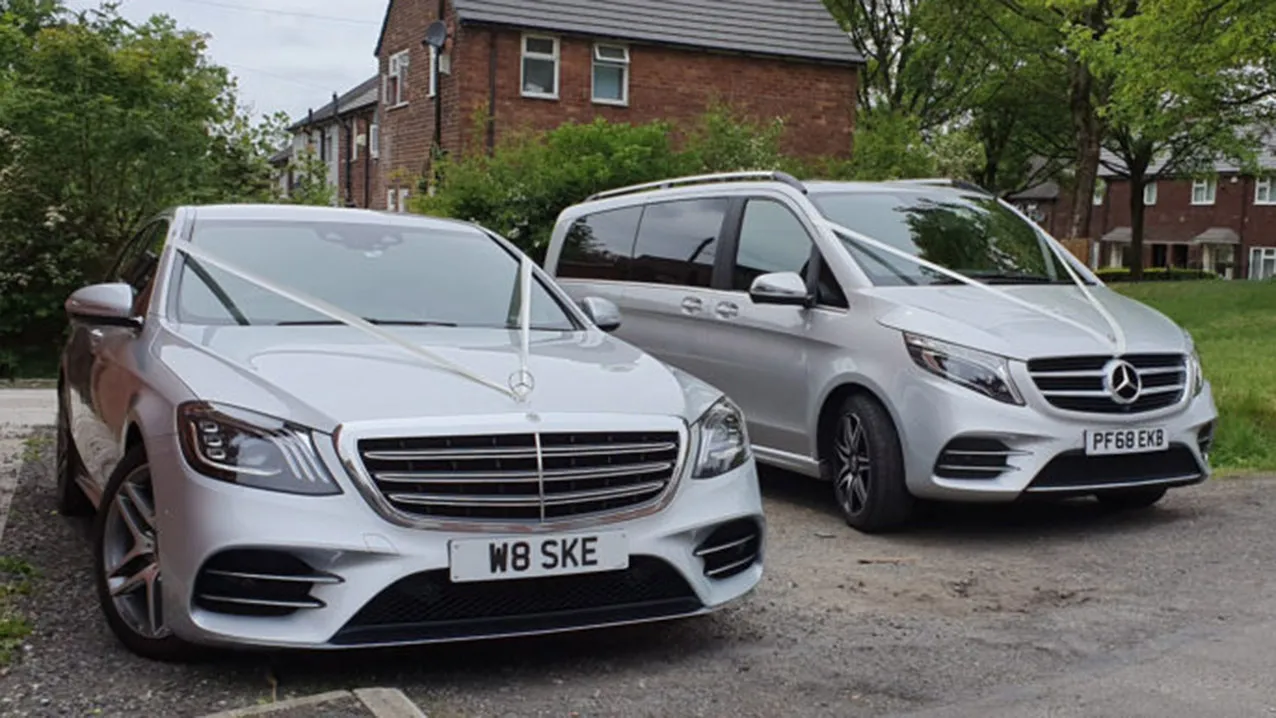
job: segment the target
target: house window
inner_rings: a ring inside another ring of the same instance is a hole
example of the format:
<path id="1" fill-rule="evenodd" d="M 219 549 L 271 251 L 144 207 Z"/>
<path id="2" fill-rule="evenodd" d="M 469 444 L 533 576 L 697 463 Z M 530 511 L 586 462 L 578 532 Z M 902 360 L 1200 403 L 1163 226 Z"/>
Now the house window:
<path id="1" fill-rule="evenodd" d="M 397 211 L 397 192 L 394 188 L 387 191 L 386 209 L 392 212 Z"/>
<path id="2" fill-rule="evenodd" d="M 397 212 L 402 213 L 406 213 L 408 208 L 407 206 L 409 195 L 409 189 L 405 188 L 398 189 L 398 195 Z"/>
<path id="3" fill-rule="evenodd" d="M 378 159 L 380 155 L 380 129 L 379 124 L 375 123 L 370 125 L 369 136 L 369 156 L 374 159 Z"/>
<path id="4" fill-rule="evenodd" d="M 1255 204 L 1261 204 L 1265 205 L 1272 204 L 1276 204 L 1276 192 L 1273 192 L 1273 182 L 1271 178 L 1261 178 L 1256 181 Z"/>
<path id="5" fill-rule="evenodd" d="M 550 36 L 524 35 L 522 41 L 521 87 L 523 96 L 548 99 L 558 99 L 559 65 L 560 44 L 558 39 Z"/>
<path id="6" fill-rule="evenodd" d="M 407 83 L 409 63 L 409 52 L 405 50 L 391 56 L 389 60 L 389 67 L 385 82 L 385 103 L 391 107 L 396 107 L 407 103 Z"/>
<path id="7" fill-rule="evenodd" d="M 1104 202 L 1107 186 L 1105 181 L 1101 179 L 1096 179 L 1093 194 L 1093 206 L 1102 206 Z"/>
<path id="8" fill-rule="evenodd" d="M 1154 181 L 1144 185 L 1143 192 L 1143 202 L 1145 206 L 1156 206 L 1158 195 L 1158 188 L 1157 183 Z"/>
<path id="9" fill-rule="evenodd" d="M 1197 180 L 1193 181 L 1192 198 L 1191 204 L 1195 205 L 1211 205 L 1215 203 L 1217 187 L 1217 180 L 1213 178 Z"/>
<path id="10" fill-rule="evenodd" d="M 627 105 L 629 100 L 629 48 L 624 45 L 599 44 L 594 45 L 593 70 L 593 102 L 602 104 Z"/>
<path id="11" fill-rule="evenodd" d="M 1276 247 L 1255 247 L 1251 249 L 1249 268 L 1249 279 L 1254 280 L 1272 279 L 1276 277 Z"/>

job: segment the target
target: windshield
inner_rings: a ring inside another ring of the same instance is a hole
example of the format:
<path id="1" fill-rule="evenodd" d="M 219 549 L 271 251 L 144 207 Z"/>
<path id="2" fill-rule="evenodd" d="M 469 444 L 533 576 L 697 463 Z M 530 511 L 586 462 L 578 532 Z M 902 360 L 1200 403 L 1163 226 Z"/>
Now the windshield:
<path id="1" fill-rule="evenodd" d="M 393 325 L 517 328 L 520 313 L 518 283 L 520 259 L 481 231 L 464 228 L 417 227 L 393 224 L 242 220 L 205 220 L 196 224 L 192 242 L 227 263 L 330 304 L 373 323 Z M 177 293 L 177 318 L 184 323 L 216 325 L 271 325 L 340 324 L 331 319 L 228 273 L 188 257 L 180 265 Z M 531 322 L 534 329 L 571 331 L 579 327 L 538 279 L 532 289 Z"/>
<path id="2" fill-rule="evenodd" d="M 993 284 L 1025 284 L 1072 283 L 1071 278 L 1036 227 L 990 197 L 944 189 L 886 188 L 880 190 L 812 195 L 811 199 L 828 219 L 905 252 L 971 278 Z M 845 236 L 841 240 L 874 284 L 881 286 L 908 286 L 958 283 L 954 279 L 883 251 L 860 244 Z"/>

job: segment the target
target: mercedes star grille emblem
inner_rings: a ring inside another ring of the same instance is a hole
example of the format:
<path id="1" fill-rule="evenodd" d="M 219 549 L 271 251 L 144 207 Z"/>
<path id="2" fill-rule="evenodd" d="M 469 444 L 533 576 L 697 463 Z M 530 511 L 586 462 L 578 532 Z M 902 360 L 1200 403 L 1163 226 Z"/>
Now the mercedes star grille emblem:
<path id="1" fill-rule="evenodd" d="M 1125 360 L 1114 360 L 1105 367 L 1105 388 L 1115 402 L 1122 405 L 1129 405 L 1137 401 L 1142 391 L 1142 380 L 1136 368 Z"/>

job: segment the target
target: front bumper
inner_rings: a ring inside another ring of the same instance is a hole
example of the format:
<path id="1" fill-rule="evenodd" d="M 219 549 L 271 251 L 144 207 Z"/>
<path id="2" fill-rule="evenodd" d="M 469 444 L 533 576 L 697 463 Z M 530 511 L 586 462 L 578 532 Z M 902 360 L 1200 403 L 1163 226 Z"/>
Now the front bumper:
<path id="1" fill-rule="evenodd" d="M 461 620 L 428 626 L 410 625 L 411 612 L 393 614 L 396 590 L 448 590 L 449 540 L 485 536 L 396 526 L 376 512 L 331 457 L 325 456 L 344 494 L 319 498 L 292 496 L 231 485 L 205 478 L 189 468 L 174 437 L 148 448 L 158 507 L 165 620 L 177 636 L 194 643 L 240 647 L 321 649 L 415 644 L 557 632 L 689 616 L 710 612 L 749 593 L 761 579 L 765 524 L 754 462 L 710 481 L 681 479 L 669 504 L 659 512 L 636 519 L 597 525 L 595 531 L 624 530 L 631 558 L 631 575 L 591 574 L 563 583 L 561 579 L 521 579 L 470 585 L 439 600 L 468 603 L 456 613 L 461 618 L 494 601 L 507 609 L 513 596 L 527 596 L 529 610 L 545 610 L 544 595 L 578 596 L 554 616 L 505 615 L 498 620 Z M 310 585 L 308 596 L 320 605 L 276 616 L 245 616 L 210 610 L 195 598 L 197 582 L 206 561 L 228 550 L 263 550 L 291 554 L 328 580 Z M 719 527 L 742 518 L 757 523 L 758 557 L 747 569 L 723 578 L 706 577 L 706 559 L 696 556 L 696 549 Z M 681 600 L 669 599 L 670 592 L 635 597 L 641 605 L 627 603 L 626 587 L 648 585 L 655 575 L 666 586 L 683 586 Z M 596 576 L 618 605 L 597 606 L 592 581 Z M 375 626 L 357 625 L 372 612 L 380 615 Z"/>
<path id="2" fill-rule="evenodd" d="M 1210 475 L 1209 463 L 1200 443 L 1204 434 L 1210 433 L 1219 416 L 1208 382 L 1200 394 L 1173 408 L 1130 416 L 1094 415 L 1065 412 L 1050 406 L 1036 391 L 1025 391 L 1026 407 L 1005 405 L 941 379 L 920 376 L 920 383 L 901 393 L 899 407 L 909 492 L 923 499 L 968 502 L 1010 502 L 1027 495 L 1063 497 L 1150 486 L 1183 486 L 1205 481 Z M 1085 431 L 1149 427 L 1165 428 L 1172 453 L 1157 455 L 1147 454 L 1098 459 L 1085 456 Z M 955 478 L 940 469 L 945 449 L 953 447 L 956 440 L 1001 442 L 1009 451 L 1005 463 L 1010 469 L 994 478 Z M 1021 389 L 1033 386 L 1026 373 L 1014 377 Z"/>

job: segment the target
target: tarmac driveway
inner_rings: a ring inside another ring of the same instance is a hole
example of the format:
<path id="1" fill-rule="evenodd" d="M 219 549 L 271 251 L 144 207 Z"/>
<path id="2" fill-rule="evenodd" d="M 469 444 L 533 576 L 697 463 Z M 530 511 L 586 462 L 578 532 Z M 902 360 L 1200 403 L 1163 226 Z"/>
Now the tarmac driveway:
<path id="1" fill-rule="evenodd" d="M 237 655 L 199 666 L 165 666 L 135 659 L 118 647 L 105 628 L 92 595 L 86 525 L 54 515 L 48 431 L 31 446 L 49 446 L 25 464 L 0 553 L 27 561 L 40 571 L 32 593 L 19 600 L 35 626 L 18 663 L 0 673 L 0 715 L 192 716 L 289 696 L 373 685 L 402 687 L 433 718 L 492 716 L 1018 716 L 1248 716 L 1276 713 L 1276 604 L 1271 568 L 1276 562 L 1276 481 L 1232 479 L 1174 493 L 1157 509 L 1137 514 L 1110 514 L 1093 503 L 992 508 L 943 508 L 915 532 L 887 538 L 860 536 L 843 525 L 826 504 L 826 487 L 783 474 L 765 477 L 770 534 L 767 577 L 749 601 L 707 619 L 566 637 L 340 655 Z"/>

